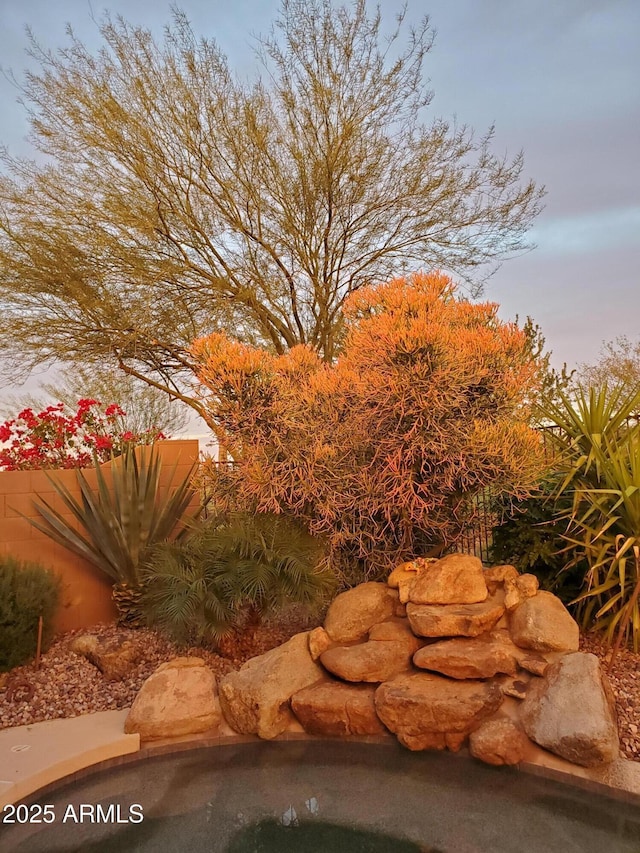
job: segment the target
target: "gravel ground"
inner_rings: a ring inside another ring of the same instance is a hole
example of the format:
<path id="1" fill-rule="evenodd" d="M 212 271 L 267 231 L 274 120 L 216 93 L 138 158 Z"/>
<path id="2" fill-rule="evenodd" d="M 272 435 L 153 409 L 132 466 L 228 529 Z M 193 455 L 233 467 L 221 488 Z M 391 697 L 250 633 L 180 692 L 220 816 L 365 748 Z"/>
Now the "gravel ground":
<path id="1" fill-rule="evenodd" d="M 581 650 L 594 653 L 600 658 L 612 688 L 616 701 L 622 753 L 629 759 L 640 761 L 640 654 L 628 649 L 622 649 L 618 651 L 612 667 L 608 668 L 611 653 L 598 639 L 589 636 L 581 638 Z"/>
<path id="2" fill-rule="evenodd" d="M 237 637 L 225 645 L 224 656 L 199 647 L 180 649 L 150 629 L 129 630 L 112 625 L 61 635 L 42 658 L 37 671 L 33 664 L 18 668 L 0 678 L 0 729 L 51 719 L 70 717 L 93 712 L 120 709 L 130 706 L 142 684 L 158 665 L 178 655 L 201 656 L 218 677 L 238 668 L 248 659 L 282 643 L 299 631 L 311 627 L 303 617 L 293 617 L 285 624 L 265 625 L 248 634 Z M 611 670 L 607 672 L 616 699 L 622 750 L 625 756 L 640 762 L 640 655 L 628 650 L 620 650 Z M 69 648 L 71 641 L 81 634 L 89 634 L 105 639 L 133 637 L 142 647 L 142 658 L 125 680 L 117 682 L 107 682 L 97 668 Z M 599 641 L 591 637 L 582 637 L 580 649 L 596 654 L 607 666 L 609 654 Z"/>
<path id="3" fill-rule="evenodd" d="M 292 618 L 286 625 L 265 625 L 248 634 L 237 637 L 225 643 L 224 656 L 200 647 L 178 648 L 155 631 L 148 629 L 133 630 L 109 625 L 67 633 L 59 637 L 42 657 L 38 670 L 32 663 L 0 676 L 0 729 L 52 719 L 71 717 L 94 712 L 126 708 L 132 704 L 142 684 L 160 664 L 178 656 L 195 656 L 203 658 L 218 677 L 238 668 L 248 659 L 283 643 L 298 631 L 307 629 L 304 618 Z M 85 658 L 69 649 L 72 641 L 82 635 L 95 636 L 102 640 L 131 639 L 142 649 L 139 662 L 123 681 L 107 681 L 99 670 Z"/>

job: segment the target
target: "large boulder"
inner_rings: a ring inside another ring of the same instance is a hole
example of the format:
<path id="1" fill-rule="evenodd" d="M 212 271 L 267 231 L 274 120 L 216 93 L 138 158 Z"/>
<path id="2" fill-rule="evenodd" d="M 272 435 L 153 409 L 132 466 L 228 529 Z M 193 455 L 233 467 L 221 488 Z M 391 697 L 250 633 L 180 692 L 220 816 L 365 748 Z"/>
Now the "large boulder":
<path id="1" fill-rule="evenodd" d="M 597 766 L 615 760 L 619 754 L 619 741 L 613 695 L 595 655 L 578 652 L 566 655 L 546 669 L 545 675 L 531 683 L 521 707 L 521 719 L 527 735 L 539 745 L 574 763 L 588 767 Z"/>
<path id="2" fill-rule="evenodd" d="M 324 628 L 332 640 L 339 643 L 357 642 L 364 639 L 373 625 L 393 616 L 398 594 L 384 583 L 367 582 L 338 595 L 329 607 L 325 620 Z"/>
<path id="3" fill-rule="evenodd" d="M 180 657 L 161 665 L 143 684 L 129 712 L 124 725 L 125 734 L 138 733 L 142 740 L 169 738 L 206 731 L 218 725 L 222 719 L 218 700 L 214 675 L 201 658 L 191 657 Z"/>
<path id="4" fill-rule="evenodd" d="M 219 687 L 220 701 L 225 718 L 232 728 L 243 734 L 256 734 L 262 738 L 271 739 L 284 732 L 293 719 L 289 706 L 289 700 L 293 694 L 325 677 L 324 669 L 312 659 L 309 649 L 308 631 L 296 635 L 282 645 L 248 661 L 238 671 L 229 673 L 220 680 Z"/>
<path id="5" fill-rule="evenodd" d="M 458 638 L 437 642 L 423 647 L 414 654 L 413 661 L 417 668 L 438 672 L 454 679 L 479 679 L 490 678 L 499 673 L 514 675 L 518 668 L 518 655 L 520 651 L 511 641 L 505 632 L 498 631 L 473 638 Z"/>
<path id="6" fill-rule="evenodd" d="M 573 652 L 579 649 L 579 627 L 560 600 L 550 592 L 540 591 L 535 595 L 525 600 L 511 612 L 509 624 L 512 639 L 519 647 L 542 652 L 553 651 Z"/>
<path id="7" fill-rule="evenodd" d="M 440 676 L 422 673 L 400 675 L 382 684 L 376 691 L 375 700 L 377 714 L 387 728 L 396 734 L 401 744 L 412 750 L 459 748 L 470 732 L 498 709 L 504 698 L 498 686 L 491 682 L 469 681 L 453 681 Z"/>
<path id="8" fill-rule="evenodd" d="M 419 636 L 432 638 L 441 637 L 455 637 L 459 636 L 474 637 L 492 629 L 499 621 L 505 612 L 503 591 L 499 590 L 482 603 L 465 605 L 419 605 L 411 603 L 407 605 L 407 615 L 413 632 Z"/>
<path id="9" fill-rule="evenodd" d="M 291 706 L 294 713 L 308 734 L 326 736 L 377 735 L 386 731 L 376 714 L 374 701 L 375 687 L 368 685 L 343 684 L 338 682 L 328 681 L 301 690 L 292 697 Z"/>
<path id="10" fill-rule="evenodd" d="M 492 765 L 516 765 L 522 761 L 530 744 L 529 740 L 519 725 L 508 717 L 502 717 L 488 720 L 482 723 L 479 728 L 469 735 L 469 751 L 473 757 Z"/>
<path id="11" fill-rule="evenodd" d="M 488 593 L 481 561 L 474 556 L 461 554 L 452 554 L 420 568 L 409 592 L 409 600 L 414 604 L 438 605 L 455 604 L 475 604 L 486 600 Z"/>
<path id="12" fill-rule="evenodd" d="M 380 682 L 388 680 L 397 674 L 410 668 L 412 655 L 420 647 L 420 642 L 411 632 L 405 620 L 380 623 L 371 629 L 368 642 L 350 646 L 334 646 L 321 655 L 320 660 L 325 669 L 342 679 L 352 682 Z"/>

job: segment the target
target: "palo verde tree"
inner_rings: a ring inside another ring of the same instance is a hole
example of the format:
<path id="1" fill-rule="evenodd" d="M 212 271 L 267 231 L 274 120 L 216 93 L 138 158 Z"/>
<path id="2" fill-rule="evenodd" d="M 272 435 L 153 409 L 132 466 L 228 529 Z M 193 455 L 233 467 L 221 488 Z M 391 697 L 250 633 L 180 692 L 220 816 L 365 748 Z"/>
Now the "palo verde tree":
<path id="1" fill-rule="evenodd" d="M 203 400 L 214 420 L 224 426 L 240 460 L 230 471 L 211 466 L 207 474 L 215 507 L 221 509 L 293 514 L 314 533 L 327 536 L 335 563 L 375 576 L 402 559 L 452 546 L 474 516 L 474 496 L 489 486 L 496 495 L 524 496 L 538 480 L 543 464 L 540 436 L 528 423 L 527 399 L 532 397 L 541 377 L 526 334 L 515 325 L 499 321 L 495 303 L 474 304 L 457 296 L 449 278 L 440 274 L 418 274 L 380 286 L 363 288 L 345 301 L 345 345 L 335 364 L 325 365 L 309 345 L 299 345 L 279 357 L 217 333 L 195 343 L 193 353 L 199 364 L 199 377 L 209 393 Z"/>
<path id="2" fill-rule="evenodd" d="M 342 8 L 327 0 L 284 0 L 272 33 L 255 42 L 264 72 L 248 82 L 233 73 L 215 42 L 196 38 L 184 14 L 176 11 L 162 41 L 123 20 L 106 18 L 101 28 L 104 45 L 95 56 L 68 30 L 69 46 L 53 53 L 32 40 L 31 53 L 41 65 L 19 85 L 30 112 L 34 145 L 45 158 L 35 162 L 4 157 L 5 173 L 0 179 L 0 352 L 24 369 L 50 361 L 113 363 L 129 374 L 178 397 L 208 418 L 192 387 L 195 366 L 188 347 L 195 338 L 221 330 L 278 354 L 303 343 L 330 363 L 341 349 L 344 300 L 361 288 L 404 271 L 438 267 L 457 275 L 478 291 L 491 266 L 526 246 L 526 232 L 540 208 L 542 190 L 523 178 L 523 155 L 509 159 L 491 154 L 492 129 L 478 139 L 469 128 L 424 116 L 433 94 L 425 87 L 424 66 L 434 38 L 427 19 L 408 33 L 403 13 L 389 39 L 384 38 L 379 12 L 369 13 L 364 0 Z"/>

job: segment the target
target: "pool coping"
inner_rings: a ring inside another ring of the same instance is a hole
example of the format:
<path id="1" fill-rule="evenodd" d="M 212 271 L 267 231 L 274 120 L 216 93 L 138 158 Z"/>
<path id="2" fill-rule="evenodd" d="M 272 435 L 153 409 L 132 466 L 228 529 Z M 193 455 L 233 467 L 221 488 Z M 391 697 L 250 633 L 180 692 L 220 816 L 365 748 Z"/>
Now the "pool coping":
<path id="1" fill-rule="evenodd" d="M 197 749 L 266 742 L 255 735 L 240 735 L 225 725 L 199 734 L 142 742 L 137 734 L 124 735 L 124 722 L 129 708 L 43 722 L 0 730 L 0 809 L 9 804 L 31 803 L 65 786 L 104 771 L 132 763 Z M 640 763 L 621 757 L 609 765 L 598 768 L 579 767 L 535 746 L 523 761 L 515 767 L 518 771 L 560 782 L 605 797 L 640 805 Z M 307 734 L 298 723 L 292 723 L 287 730 L 272 742 L 329 740 L 336 742 L 362 743 L 400 748 L 394 735 L 382 735 L 339 737 L 320 737 Z M 473 760 L 467 748 L 451 756 L 463 760 Z M 28 748 L 15 751 L 12 747 L 17 745 Z"/>

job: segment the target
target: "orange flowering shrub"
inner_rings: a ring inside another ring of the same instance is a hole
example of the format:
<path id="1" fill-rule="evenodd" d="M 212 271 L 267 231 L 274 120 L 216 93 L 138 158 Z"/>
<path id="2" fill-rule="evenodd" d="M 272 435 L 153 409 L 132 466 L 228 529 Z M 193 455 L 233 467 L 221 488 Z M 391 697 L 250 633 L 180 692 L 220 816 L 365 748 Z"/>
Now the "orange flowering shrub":
<path id="1" fill-rule="evenodd" d="M 452 545 L 473 517 L 473 496 L 489 485 L 497 493 L 524 497 L 539 477 L 542 463 L 538 434 L 526 424 L 526 401 L 537 386 L 539 370 L 521 329 L 498 319 L 494 303 L 473 304 L 456 296 L 454 285 L 444 274 L 421 274 L 361 290 L 350 297 L 345 308 L 346 337 L 343 353 L 334 365 L 325 365 L 309 347 L 299 345 L 280 357 L 238 343 L 218 333 L 193 344 L 206 405 L 227 434 L 238 461 L 232 470 L 207 470 L 218 508 L 290 513 L 308 524 L 310 531 L 327 536 L 336 566 L 356 568 L 366 576 L 377 576 L 402 559 Z"/>

